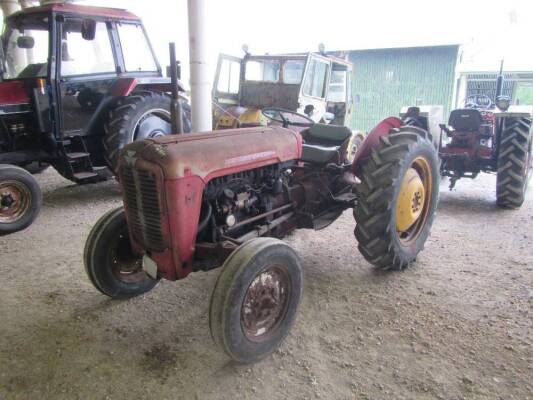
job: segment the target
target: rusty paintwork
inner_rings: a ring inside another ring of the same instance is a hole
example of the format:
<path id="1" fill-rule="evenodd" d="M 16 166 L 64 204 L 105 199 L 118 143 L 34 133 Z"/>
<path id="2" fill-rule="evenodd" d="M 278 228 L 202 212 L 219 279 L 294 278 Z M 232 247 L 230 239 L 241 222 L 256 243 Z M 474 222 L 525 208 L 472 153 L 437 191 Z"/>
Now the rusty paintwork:
<path id="1" fill-rule="evenodd" d="M 252 169 L 300 159 L 302 150 L 302 140 L 299 134 L 288 129 L 278 127 L 274 128 L 250 128 L 199 134 L 177 135 L 135 142 L 123 148 L 118 171 L 133 167 L 148 171 L 155 177 L 161 206 L 160 227 L 166 245 L 165 249 L 151 252 L 152 259 L 157 263 L 160 274 L 166 279 L 173 280 L 184 278 L 191 272 L 203 192 L 206 185 L 211 179 Z M 129 225 L 133 248 L 139 252 L 143 252 L 143 248 Z M 128 206 L 125 198 L 126 214 L 128 216 Z"/>
<path id="2" fill-rule="evenodd" d="M 147 140 L 143 142 L 133 143 L 125 148 L 126 157 L 123 157 L 121 162 L 125 162 L 128 154 L 135 153 L 134 157 L 140 157 L 146 161 L 158 164 L 162 168 L 166 181 L 191 176 L 198 176 L 206 183 L 213 178 L 237 172 L 246 169 L 257 168 L 300 158 L 302 140 L 299 134 L 291 130 L 280 127 L 257 127 L 209 133 L 196 133 L 185 135 L 175 135 Z"/>

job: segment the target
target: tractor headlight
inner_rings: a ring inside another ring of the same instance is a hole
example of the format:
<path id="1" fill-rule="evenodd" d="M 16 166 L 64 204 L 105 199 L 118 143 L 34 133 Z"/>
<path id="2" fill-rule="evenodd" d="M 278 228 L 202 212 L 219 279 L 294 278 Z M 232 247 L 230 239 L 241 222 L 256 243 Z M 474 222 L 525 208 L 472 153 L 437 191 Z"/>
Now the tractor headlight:
<path id="1" fill-rule="evenodd" d="M 502 111 L 506 111 L 509 109 L 511 101 L 511 98 L 508 96 L 498 96 L 498 97 L 496 100 L 496 106 Z"/>

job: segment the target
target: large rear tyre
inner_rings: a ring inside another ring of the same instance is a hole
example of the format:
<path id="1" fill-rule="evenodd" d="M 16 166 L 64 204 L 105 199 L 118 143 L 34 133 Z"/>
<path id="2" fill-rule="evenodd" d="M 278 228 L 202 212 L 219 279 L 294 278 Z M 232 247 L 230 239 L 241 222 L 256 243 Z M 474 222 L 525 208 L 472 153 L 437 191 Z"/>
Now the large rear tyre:
<path id="1" fill-rule="evenodd" d="M 365 259 L 379 269 L 389 269 L 402 270 L 412 263 L 423 248 L 429 234 L 436 212 L 440 179 L 438 155 L 429 134 L 423 129 L 409 126 L 393 130 L 388 136 L 382 137 L 378 146 L 363 166 L 360 175 L 361 183 L 356 188 L 358 202 L 353 212 L 356 222 L 355 235 L 358 241 L 358 247 Z"/>
<path id="2" fill-rule="evenodd" d="M 92 284 L 102 293 L 114 299 L 125 299 L 137 296 L 147 292 L 154 288 L 158 281 L 150 278 L 142 268 L 142 258 L 134 254 L 132 250 L 124 211 L 122 207 L 108 212 L 101 217 L 91 231 L 86 242 L 84 253 L 84 263 L 86 272 Z"/>
<path id="3" fill-rule="evenodd" d="M 23 230 L 32 224 L 40 212 L 42 205 L 42 192 L 35 178 L 27 171 L 19 167 L 11 165 L 0 165 L 0 235 L 4 235 Z"/>
<path id="4" fill-rule="evenodd" d="M 105 135 L 103 142 L 106 160 L 110 168 L 115 171 L 118 164 L 118 159 L 120 151 L 124 146 L 134 141 L 170 135 L 171 131 L 171 98 L 165 93 L 146 91 L 139 91 L 117 101 L 110 111 L 104 124 Z M 183 118 L 184 132 L 190 132 L 191 127 L 188 110 L 188 104 L 182 100 Z"/>
<path id="5" fill-rule="evenodd" d="M 244 363 L 255 362 L 268 356 L 278 348 L 289 332 L 295 318 L 302 292 L 302 272 L 299 258 L 292 248 L 279 240 L 270 238 L 256 238 L 242 245 L 233 252 L 225 262 L 212 294 L 209 313 L 210 330 L 215 343 L 225 351 L 233 360 Z"/>
<path id="6" fill-rule="evenodd" d="M 502 131 L 498 159 L 497 184 L 497 205 L 504 208 L 519 208 L 523 204 L 531 171 L 532 138 L 531 131 L 531 119 L 525 118 L 506 118 L 504 121 L 504 127 Z"/>

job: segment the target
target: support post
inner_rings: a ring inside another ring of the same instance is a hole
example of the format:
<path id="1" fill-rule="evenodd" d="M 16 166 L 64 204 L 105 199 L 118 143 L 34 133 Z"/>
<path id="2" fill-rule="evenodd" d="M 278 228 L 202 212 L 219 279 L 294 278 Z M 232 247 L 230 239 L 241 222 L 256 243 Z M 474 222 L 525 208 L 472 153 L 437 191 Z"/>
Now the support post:
<path id="1" fill-rule="evenodd" d="M 188 0 L 189 47 L 190 64 L 192 120 L 192 132 L 202 132 L 212 130 L 211 85 L 207 58 L 206 4 L 207 0 Z"/>
<path id="2" fill-rule="evenodd" d="M 19 1 L 15 0 L 1 0 L 0 3 L 2 10 L 4 19 L 21 9 Z"/>

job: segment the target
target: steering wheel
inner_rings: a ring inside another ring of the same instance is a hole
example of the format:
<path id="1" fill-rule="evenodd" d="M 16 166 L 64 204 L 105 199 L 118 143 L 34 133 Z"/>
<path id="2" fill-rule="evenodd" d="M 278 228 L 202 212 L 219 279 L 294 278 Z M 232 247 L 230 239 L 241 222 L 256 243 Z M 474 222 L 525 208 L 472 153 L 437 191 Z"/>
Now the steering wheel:
<path id="1" fill-rule="evenodd" d="M 468 108 L 485 109 L 489 109 L 491 108 L 493 104 L 492 100 L 489 96 L 481 94 L 482 95 L 478 94 L 479 95 L 472 95 L 467 97 L 465 103 L 465 107 Z"/>
<path id="2" fill-rule="evenodd" d="M 304 127 L 309 127 L 315 124 L 313 120 L 307 116 L 293 111 L 281 108 L 273 107 L 266 107 L 262 109 L 262 114 L 268 119 L 282 124 L 283 127 L 286 128 L 290 126 Z M 290 115 L 296 116 L 299 119 L 301 119 L 305 121 L 294 121 L 289 118 Z"/>

